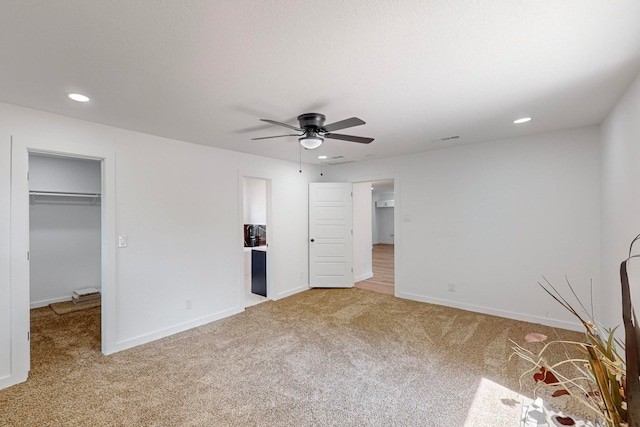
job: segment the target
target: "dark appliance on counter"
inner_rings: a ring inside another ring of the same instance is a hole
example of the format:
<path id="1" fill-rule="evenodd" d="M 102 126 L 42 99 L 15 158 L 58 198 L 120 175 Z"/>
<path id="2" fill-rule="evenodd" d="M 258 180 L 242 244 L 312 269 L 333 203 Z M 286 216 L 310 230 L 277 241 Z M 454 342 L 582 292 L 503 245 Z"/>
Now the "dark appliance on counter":
<path id="1" fill-rule="evenodd" d="M 244 247 L 253 247 L 262 246 L 266 245 L 266 225 L 262 224 L 244 224 Z"/>

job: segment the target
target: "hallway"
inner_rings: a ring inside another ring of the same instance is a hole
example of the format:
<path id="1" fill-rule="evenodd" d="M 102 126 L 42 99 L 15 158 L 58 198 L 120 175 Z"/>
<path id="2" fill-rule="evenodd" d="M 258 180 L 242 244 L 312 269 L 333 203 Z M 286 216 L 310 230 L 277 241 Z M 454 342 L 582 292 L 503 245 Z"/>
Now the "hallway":
<path id="1" fill-rule="evenodd" d="M 394 244 L 374 244 L 372 252 L 373 277 L 357 283 L 353 286 L 362 289 L 390 295 L 394 295 Z"/>

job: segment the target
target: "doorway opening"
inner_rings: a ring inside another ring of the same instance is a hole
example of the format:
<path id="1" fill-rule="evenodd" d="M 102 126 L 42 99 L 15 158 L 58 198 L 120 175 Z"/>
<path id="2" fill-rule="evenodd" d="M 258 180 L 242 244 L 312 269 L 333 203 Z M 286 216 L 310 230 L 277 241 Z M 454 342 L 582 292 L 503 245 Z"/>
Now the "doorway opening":
<path id="1" fill-rule="evenodd" d="M 267 233 L 269 222 L 270 194 L 270 180 L 245 176 L 242 181 L 243 191 L 243 215 L 244 259 L 244 308 L 255 305 L 268 300 L 268 271 L 267 267 L 268 245 Z"/>
<path id="2" fill-rule="evenodd" d="M 33 370 L 55 362 L 57 354 L 64 355 L 71 348 L 101 352 L 102 320 L 101 310 L 102 278 L 102 183 L 102 161 L 96 160 L 30 152 L 28 156 L 29 182 L 29 285 L 31 316 L 31 348 Z"/>
<path id="3" fill-rule="evenodd" d="M 358 246 L 354 245 L 354 258 L 360 260 L 360 265 L 354 264 L 354 268 L 360 268 L 360 274 L 356 278 L 355 287 L 395 296 L 395 202 L 394 179 L 354 183 L 354 218 L 358 219 L 354 222 L 362 224 L 359 231 L 354 225 L 354 238 L 358 238 L 360 242 Z M 360 208 L 355 208 L 356 203 L 360 204 Z"/>

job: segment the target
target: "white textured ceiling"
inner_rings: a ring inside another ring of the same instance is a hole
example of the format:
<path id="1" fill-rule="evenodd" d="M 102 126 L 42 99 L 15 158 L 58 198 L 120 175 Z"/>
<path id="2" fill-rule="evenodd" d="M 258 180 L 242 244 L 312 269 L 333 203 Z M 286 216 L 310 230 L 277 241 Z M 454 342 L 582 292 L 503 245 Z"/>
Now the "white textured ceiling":
<path id="1" fill-rule="evenodd" d="M 296 124 L 295 117 L 304 111 L 325 113 L 328 123 L 357 115 L 368 124 L 338 132 L 376 138 L 370 146 L 328 139 L 320 149 L 304 152 L 303 161 L 316 162 L 319 154 L 356 160 L 417 152 L 447 146 L 436 139 L 459 134 L 456 145 L 600 123 L 640 69 L 640 0 L 439 0 L 194 1 L 162 0 L 0 0 L 0 101 L 199 144 L 297 161 L 298 145 L 295 137 L 251 142 L 251 137 L 286 134 L 289 130 L 257 121 L 260 117 Z M 81 105 L 66 98 L 68 92 L 81 92 L 91 97 L 91 103 Z M 530 123 L 518 126 L 511 122 L 523 114 L 534 117 Z"/>

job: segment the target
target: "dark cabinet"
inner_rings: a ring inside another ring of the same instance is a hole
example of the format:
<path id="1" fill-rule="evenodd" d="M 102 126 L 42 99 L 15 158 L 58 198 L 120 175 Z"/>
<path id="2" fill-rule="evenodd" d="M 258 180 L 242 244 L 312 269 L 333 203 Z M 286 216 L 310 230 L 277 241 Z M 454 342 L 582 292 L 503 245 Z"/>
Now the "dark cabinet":
<path id="1" fill-rule="evenodd" d="M 252 250 L 251 263 L 251 293 L 267 297 L 267 271 L 266 258 L 267 254 L 266 251 Z"/>

